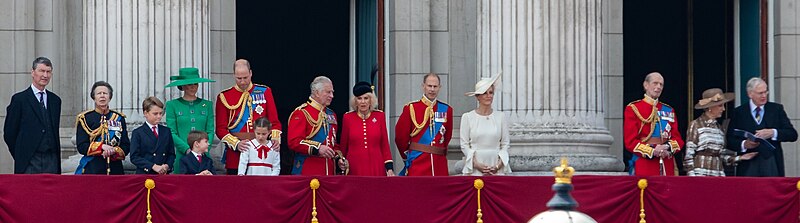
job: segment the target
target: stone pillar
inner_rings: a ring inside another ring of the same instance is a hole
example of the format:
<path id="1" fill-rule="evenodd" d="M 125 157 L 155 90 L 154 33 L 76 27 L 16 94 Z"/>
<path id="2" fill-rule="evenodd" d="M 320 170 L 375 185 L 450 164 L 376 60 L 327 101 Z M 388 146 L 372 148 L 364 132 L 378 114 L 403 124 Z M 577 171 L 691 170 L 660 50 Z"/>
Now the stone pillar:
<path id="1" fill-rule="evenodd" d="M 769 83 L 769 88 L 771 88 L 776 102 L 783 104 L 786 112 L 790 120 L 797 129 L 800 124 L 800 99 L 797 95 L 800 88 L 800 56 L 800 21 L 800 9 L 796 1 L 786 0 L 770 1 L 774 8 L 774 55 L 768 55 L 774 58 L 774 76 L 773 83 Z M 784 142 L 782 145 L 784 153 L 784 157 L 786 176 L 795 177 L 800 176 L 800 143 L 796 142 Z"/>
<path id="2" fill-rule="evenodd" d="M 105 80 L 111 84 L 115 93 L 111 102 L 111 108 L 125 113 L 128 117 L 129 126 L 143 123 L 144 119 L 140 108 L 142 100 L 149 96 L 155 96 L 163 100 L 169 100 L 182 95 L 176 88 L 163 88 L 169 81 L 169 76 L 176 75 L 179 68 L 189 66 L 198 67 L 203 77 L 210 77 L 210 31 L 209 0 L 168 0 L 140 1 L 124 0 L 120 1 L 84 0 L 83 64 L 84 68 L 83 89 L 90 89 L 94 81 Z M 200 89 L 199 96 L 205 98 L 213 97 L 208 86 Z M 85 108 L 94 108 L 93 101 L 88 97 L 82 95 Z"/>
<path id="3" fill-rule="evenodd" d="M 576 169 L 597 172 L 614 172 L 623 170 L 623 163 L 609 152 L 609 147 L 614 140 L 604 123 L 604 87 L 602 79 L 602 0 L 519 0 L 503 1 L 481 0 L 478 4 L 478 77 L 487 77 L 502 70 L 502 77 L 495 96 L 494 106 L 497 111 L 505 112 L 511 123 L 511 169 L 520 174 L 549 170 L 562 157 L 567 157 Z"/>

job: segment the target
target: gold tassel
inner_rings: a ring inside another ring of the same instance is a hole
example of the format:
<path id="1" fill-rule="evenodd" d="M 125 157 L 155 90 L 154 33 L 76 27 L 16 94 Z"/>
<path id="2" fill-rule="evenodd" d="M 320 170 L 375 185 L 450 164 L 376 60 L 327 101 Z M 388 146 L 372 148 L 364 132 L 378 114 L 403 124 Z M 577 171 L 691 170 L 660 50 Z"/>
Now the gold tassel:
<path id="1" fill-rule="evenodd" d="M 310 187 L 312 190 L 312 214 L 311 212 L 312 217 L 311 222 L 313 223 L 317 223 L 319 222 L 316 216 L 317 216 L 316 205 L 316 190 L 319 188 L 320 184 L 318 180 L 319 179 L 313 178 L 310 183 Z"/>
<path id="2" fill-rule="evenodd" d="M 800 180 L 799 180 L 796 185 L 796 187 L 799 191 L 800 189 Z M 800 216 L 799 219 L 797 220 L 800 220 Z"/>
<path id="3" fill-rule="evenodd" d="M 483 215 L 482 212 L 480 199 L 481 199 L 480 193 L 482 188 L 484 187 L 484 182 L 480 179 L 475 179 L 474 182 L 473 186 L 477 189 L 477 199 L 478 203 L 477 216 L 477 223 L 483 223 L 482 216 Z"/>
<path id="4" fill-rule="evenodd" d="M 146 219 L 147 217 L 147 223 L 152 223 L 151 218 L 152 220 L 150 205 L 150 196 L 151 190 L 155 188 L 155 184 L 154 180 L 150 179 L 146 179 L 145 184 L 146 189 L 147 187 L 147 214 Z"/>
<path id="5" fill-rule="evenodd" d="M 645 189 L 648 185 L 647 180 L 645 179 L 640 179 L 637 184 L 639 189 L 640 189 L 640 213 L 639 215 L 640 219 L 639 223 L 646 223 L 645 217 L 644 200 L 644 193 Z"/>

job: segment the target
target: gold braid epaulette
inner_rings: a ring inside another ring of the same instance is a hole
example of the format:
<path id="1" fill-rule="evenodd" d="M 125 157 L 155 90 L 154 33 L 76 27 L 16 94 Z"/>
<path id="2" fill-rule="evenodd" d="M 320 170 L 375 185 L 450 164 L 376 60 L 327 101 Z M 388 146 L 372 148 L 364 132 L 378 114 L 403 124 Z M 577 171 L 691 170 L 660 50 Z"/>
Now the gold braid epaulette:
<path id="1" fill-rule="evenodd" d="M 630 106 L 634 113 L 640 120 L 641 121 L 645 123 L 650 123 L 651 119 L 652 121 L 652 115 L 653 117 L 654 113 L 651 113 L 649 117 L 646 119 L 641 115 L 638 109 L 634 104 L 642 100 L 638 100 L 633 102 L 632 102 L 627 105 L 629 108 Z"/>
<path id="2" fill-rule="evenodd" d="M 228 129 L 232 129 L 236 127 L 242 119 L 244 115 L 244 110 L 247 106 L 251 106 L 252 102 L 252 98 L 249 95 L 249 90 L 253 86 L 252 83 L 250 88 L 248 88 L 248 92 L 240 92 L 242 93 L 236 105 L 231 105 L 228 103 L 224 93 L 225 92 L 234 88 L 235 87 L 230 87 L 224 90 L 218 94 L 218 98 L 222 103 L 228 110 L 234 110 L 239 109 L 238 113 L 239 115 L 234 122 L 234 116 L 232 112 L 229 113 L 228 122 L 229 123 L 227 127 Z"/>
<path id="3" fill-rule="evenodd" d="M 85 114 L 89 112 L 94 111 L 94 109 L 86 110 L 86 111 L 82 112 L 76 116 L 76 125 L 81 126 L 84 131 L 89 135 L 89 141 L 94 142 L 97 137 L 103 134 L 108 134 L 108 126 L 102 124 L 95 129 L 91 129 L 86 122 L 85 118 Z M 110 120 L 115 120 L 116 118 L 115 114 L 124 118 L 127 117 L 123 113 L 112 110 L 108 110 L 115 115 L 110 116 Z"/>
<path id="4" fill-rule="evenodd" d="M 433 116 L 433 106 L 434 104 L 431 105 L 426 107 L 422 122 L 417 122 L 415 112 L 415 110 L 413 106 L 413 103 L 418 101 L 413 101 L 408 103 L 411 120 L 415 128 L 414 129 L 410 134 L 411 137 L 418 135 L 428 122 L 429 120 L 429 116 Z"/>
<path id="5" fill-rule="evenodd" d="M 638 100 L 628 104 L 627 106 L 631 107 L 631 108 L 635 115 L 639 118 L 642 123 L 649 123 L 650 125 L 650 130 L 646 137 L 642 138 L 640 142 L 645 142 L 649 140 L 651 138 L 652 134 L 655 129 L 656 121 L 654 121 L 657 110 L 656 105 L 652 105 L 652 109 L 651 113 L 647 119 L 643 118 L 634 103 L 641 101 L 642 100 Z M 637 134 L 640 134 L 642 129 L 644 125 L 641 125 Z"/>
<path id="6" fill-rule="evenodd" d="M 294 115 L 292 114 L 297 111 L 302 111 L 307 122 L 312 125 L 312 130 L 308 136 L 306 136 L 306 140 L 311 138 L 321 129 L 322 125 L 322 121 L 324 117 L 325 116 L 324 111 L 320 111 L 320 112 L 316 120 L 304 109 L 308 104 L 309 103 L 303 103 L 303 104 L 297 107 L 290 115 L 290 117 Z"/>
<path id="7" fill-rule="evenodd" d="M 235 87 L 229 87 L 219 93 L 219 98 L 222 102 L 222 103 L 227 109 L 232 110 L 236 109 L 241 107 L 242 103 L 246 101 L 247 96 L 249 96 L 249 92 L 242 92 L 241 96 L 236 105 L 230 105 L 227 101 L 225 96 L 224 93 L 225 92 L 234 88 Z"/>

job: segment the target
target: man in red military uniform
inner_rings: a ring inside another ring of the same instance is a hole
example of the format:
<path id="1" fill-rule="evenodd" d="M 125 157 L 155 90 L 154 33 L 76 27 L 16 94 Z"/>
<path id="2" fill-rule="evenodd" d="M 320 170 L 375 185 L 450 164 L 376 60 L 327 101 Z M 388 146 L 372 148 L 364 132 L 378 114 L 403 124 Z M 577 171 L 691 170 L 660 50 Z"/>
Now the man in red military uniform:
<path id="1" fill-rule="evenodd" d="M 315 78 L 311 84 L 311 94 L 308 101 L 302 104 L 293 111 L 289 118 L 287 139 L 289 148 L 296 152 L 294 159 L 291 173 L 294 175 L 332 175 L 345 173 L 348 167 L 346 161 L 341 158 L 341 151 L 337 150 L 336 141 L 337 118 L 335 113 L 327 107 L 331 102 L 333 98 L 333 86 L 331 80 L 323 75 Z M 344 172 L 337 171 L 335 161 L 338 165 L 339 169 Z"/>
<path id="2" fill-rule="evenodd" d="M 452 107 L 436 99 L 440 88 L 440 77 L 434 73 L 428 73 L 423 79 L 424 95 L 422 99 L 410 102 L 405 105 L 395 127 L 396 131 L 395 142 L 402 156 L 406 159 L 404 168 L 399 175 L 416 176 L 448 176 L 448 164 L 446 156 L 447 148 L 452 136 Z"/>
<path id="3" fill-rule="evenodd" d="M 674 154 L 680 151 L 684 143 L 678 131 L 677 120 L 674 109 L 658 100 L 663 89 L 664 80 L 661 74 L 657 72 L 653 72 L 647 75 L 643 84 L 645 91 L 644 99 L 632 102 L 627 105 L 624 112 L 624 148 L 634 154 L 631 160 L 631 175 L 644 176 L 660 175 L 672 176 L 676 175 L 675 167 Z"/>
<path id="4" fill-rule="evenodd" d="M 253 122 L 257 119 L 263 117 L 267 117 L 271 123 L 272 127 L 270 139 L 274 142 L 272 149 L 279 150 L 280 146 L 281 124 L 279 120 L 271 89 L 265 85 L 253 84 L 251 80 L 252 74 L 249 62 L 241 58 L 234 63 L 234 75 L 236 84 L 218 94 L 215 109 L 215 132 L 217 136 L 224 143 L 226 148 L 223 154 L 223 160 L 228 175 L 237 175 L 239 161 L 240 151 L 245 151 L 250 148 L 250 144 L 238 142 L 249 140 L 255 137 Z"/>

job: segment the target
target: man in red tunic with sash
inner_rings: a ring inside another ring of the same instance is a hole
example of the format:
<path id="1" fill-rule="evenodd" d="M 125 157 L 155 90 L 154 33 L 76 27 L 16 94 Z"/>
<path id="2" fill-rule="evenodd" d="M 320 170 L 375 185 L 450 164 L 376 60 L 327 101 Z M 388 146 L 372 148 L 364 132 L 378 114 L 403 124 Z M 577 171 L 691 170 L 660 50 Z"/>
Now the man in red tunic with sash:
<path id="1" fill-rule="evenodd" d="M 422 99 L 410 102 L 403 107 L 403 111 L 396 124 L 396 131 L 395 142 L 402 157 L 406 159 L 404 168 L 399 175 L 416 176 L 448 176 L 448 164 L 446 156 L 447 148 L 452 136 L 452 107 L 436 99 L 440 88 L 440 78 L 434 73 L 429 73 L 424 77 L 422 86 L 424 90 L 424 95 Z"/>
<path id="2" fill-rule="evenodd" d="M 680 151 L 684 143 L 678 131 L 677 120 L 673 108 L 659 101 L 659 97 L 663 90 L 664 80 L 661 74 L 656 71 L 647 75 L 643 84 L 645 91 L 644 99 L 639 100 L 629 103 L 624 110 L 624 148 L 634 154 L 631 160 L 631 175 L 644 176 L 660 175 L 665 176 L 676 176 L 674 154 Z"/>
<path id="3" fill-rule="evenodd" d="M 311 84 L 311 94 L 307 102 L 303 103 L 293 111 L 289 118 L 287 139 L 289 148 L 297 153 L 294 158 L 291 174 L 296 175 L 326 175 L 345 174 L 348 167 L 346 162 L 341 155 L 341 151 L 337 150 L 336 139 L 337 120 L 336 115 L 332 110 L 326 107 L 331 103 L 333 96 L 333 86 L 331 80 L 324 76 L 319 76 L 314 79 Z M 339 170 L 337 171 L 335 163 L 338 163 Z"/>
<path id="4" fill-rule="evenodd" d="M 270 138 L 273 142 L 273 149 L 278 151 L 280 147 L 281 124 L 279 120 L 271 89 L 265 85 L 253 84 L 251 80 L 252 74 L 249 62 L 241 58 L 234 63 L 234 74 L 236 85 L 224 90 L 218 94 L 215 109 L 215 132 L 217 136 L 226 147 L 223 153 L 223 161 L 228 175 L 237 175 L 240 153 L 249 149 L 249 144 L 238 142 L 249 140 L 255 137 L 253 122 L 257 119 L 263 117 L 267 117 L 272 124 L 272 128 Z"/>

